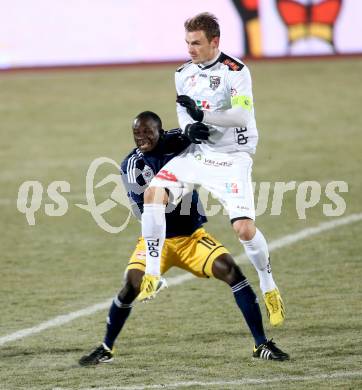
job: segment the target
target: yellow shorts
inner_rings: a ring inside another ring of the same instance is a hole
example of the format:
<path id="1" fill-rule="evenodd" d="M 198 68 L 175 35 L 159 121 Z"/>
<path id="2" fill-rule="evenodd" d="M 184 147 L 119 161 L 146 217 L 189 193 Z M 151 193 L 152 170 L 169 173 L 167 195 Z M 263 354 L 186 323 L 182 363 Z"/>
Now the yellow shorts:
<path id="1" fill-rule="evenodd" d="M 177 267 L 189 272 L 198 277 L 208 277 L 213 276 L 212 269 L 212 265 L 214 261 L 218 256 L 229 252 L 222 244 L 206 232 L 204 228 L 199 228 L 190 236 L 180 236 L 166 239 L 163 249 L 160 264 L 161 275 L 165 273 L 172 267 Z M 140 238 L 128 264 L 127 271 L 131 269 L 138 269 L 144 271 L 146 262 L 146 253 L 144 239 Z"/>

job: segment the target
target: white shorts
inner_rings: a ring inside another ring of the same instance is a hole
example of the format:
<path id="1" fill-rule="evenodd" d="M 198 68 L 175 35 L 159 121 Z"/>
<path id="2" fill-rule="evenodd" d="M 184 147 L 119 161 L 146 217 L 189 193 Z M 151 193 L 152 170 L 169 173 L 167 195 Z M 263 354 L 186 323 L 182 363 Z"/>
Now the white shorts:
<path id="1" fill-rule="evenodd" d="M 214 195 L 224 207 L 228 213 L 231 220 L 245 217 L 255 220 L 255 211 L 253 189 L 251 179 L 252 165 L 253 161 L 249 153 L 243 152 L 230 154 L 202 151 L 197 144 L 192 144 L 183 152 L 168 162 L 150 182 L 150 186 L 166 188 L 171 192 L 171 202 L 177 204 L 181 199 L 185 195 L 194 189 L 194 185 L 199 185 Z"/>

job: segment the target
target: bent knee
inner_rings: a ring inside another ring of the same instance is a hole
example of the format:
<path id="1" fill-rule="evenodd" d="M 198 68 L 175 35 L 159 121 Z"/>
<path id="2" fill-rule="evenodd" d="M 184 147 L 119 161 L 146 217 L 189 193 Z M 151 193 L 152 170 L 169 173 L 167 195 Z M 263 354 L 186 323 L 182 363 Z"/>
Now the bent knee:
<path id="1" fill-rule="evenodd" d="M 123 287 L 119 293 L 118 297 L 120 301 L 127 304 L 132 303 L 139 293 L 142 280 L 144 273 L 143 271 L 136 269 L 132 269 L 127 272 L 126 281 Z"/>
<path id="2" fill-rule="evenodd" d="M 238 220 L 233 223 L 233 226 L 234 230 L 237 234 L 240 240 L 244 241 L 248 241 L 252 240 L 255 235 L 256 231 L 256 227 L 254 221 L 250 219 L 241 219 L 243 220 Z"/>
<path id="3" fill-rule="evenodd" d="M 144 203 L 152 203 L 163 204 L 167 204 L 168 198 L 168 197 L 167 193 L 165 189 L 160 187 L 155 187 L 151 186 L 146 189 L 144 193 Z"/>
<path id="4" fill-rule="evenodd" d="M 216 278 L 223 281 L 229 285 L 232 285 L 238 282 L 243 275 L 240 269 L 229 254 L 223 254 L 216 259 L 213 264 L 212 270 L 215 277 Z"/>

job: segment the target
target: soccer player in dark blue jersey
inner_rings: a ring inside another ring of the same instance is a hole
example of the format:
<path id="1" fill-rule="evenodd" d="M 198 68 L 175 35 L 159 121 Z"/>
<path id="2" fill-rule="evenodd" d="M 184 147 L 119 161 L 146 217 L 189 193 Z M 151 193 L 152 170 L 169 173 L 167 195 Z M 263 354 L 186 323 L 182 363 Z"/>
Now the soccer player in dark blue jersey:
<path id="1" fill-rule="evenodd" d="M 160 263 L 162 276 L 170 268 L 175 266 L 190 272 L 198 277 L 214 277 L 225 282 L 230 286 L 236 302 L 250 330 L 255 342 L 253 357 L 273 360 L 286 360 L 290 357 L 278 348 L 272 341 L 267 339 L 264 332 L 262 318 L 257 298 L 248 281 L 234 261 L 227 249 L 217 240 L 204 230 L 203 223 L 207 222 L 197 192 L 193 191 L 184 197 L 177 207 L 166 214 L 166 238 Z M 162 129 L 162 122 L 158 115 L 148 110 L 139 114 L 133 122 L 133 135 L 137 147 L 125 158 L 121 165 L 121 175 L 135 216 L 139 218 L 143 211 L 143 193 L 155 174 L 160 174 L 168 175 L 168 171 L 163 171 L 162 167 L 175 156 L 181 152 L 190 144 L 190 140 L 177 129 L 166 132 Z M 145 241 L 141 238 L 138 242 L 127 267 L 125 284 L 113 301 L 109 310 L 106 333 L 102 344 L 89 354 L 82 357 L 79 361 L 80 365 L 85 366 L 111 362 L 114 355 L 113 346 L 131 311 L 133 303 L 139 294 L 142 281 L 146 267 L 146 254 Z M 158 293 L 166 284 L 162 277 L 156 290 Z M 171 196 L 183 196 L 175 193 Z"/>

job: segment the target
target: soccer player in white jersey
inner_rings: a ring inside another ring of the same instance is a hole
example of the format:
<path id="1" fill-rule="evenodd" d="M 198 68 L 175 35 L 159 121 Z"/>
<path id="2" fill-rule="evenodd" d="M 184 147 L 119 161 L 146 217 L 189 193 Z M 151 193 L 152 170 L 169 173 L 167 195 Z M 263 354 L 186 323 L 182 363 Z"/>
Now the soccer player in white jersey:
<path id="1" fill-rule="evenodd" d="M 251 178 L 252 156 L 255 152 L 258 140 L 258 134 L 254 112 L 251 77 L 247 66 L 240 61 L 223 53 L 219 49 L 220 30 L 217 18 L 209 13 L 202 13 L 185 21 L 186 41 L 191 60 L 177 69 L 175 78 L 177 94 L 177 113 L 180 126 L 193 143 L 186 150 L 166 164 L 163 168 L 153 179 L 144 196 L 144 211 L 142 217 L 142 235 L 146 242 L 146 271 L 138 300 L 146 299 L 154 294 L 160 275 L 160 258 L 165 237 L 165 204 L 169 201 L 176 203 L 185 192 L 192 190 L 194 184 L 200 185 L 215 195 L 224 206 L 229 215 L 231 223 L 249 259 L 257 270 L 269 318 L 272 325 L 281 325 L 285 316 L 282 298 L 272 276 L 267 243 L 262 233 L 255 225 L 255 210 Z"/>

